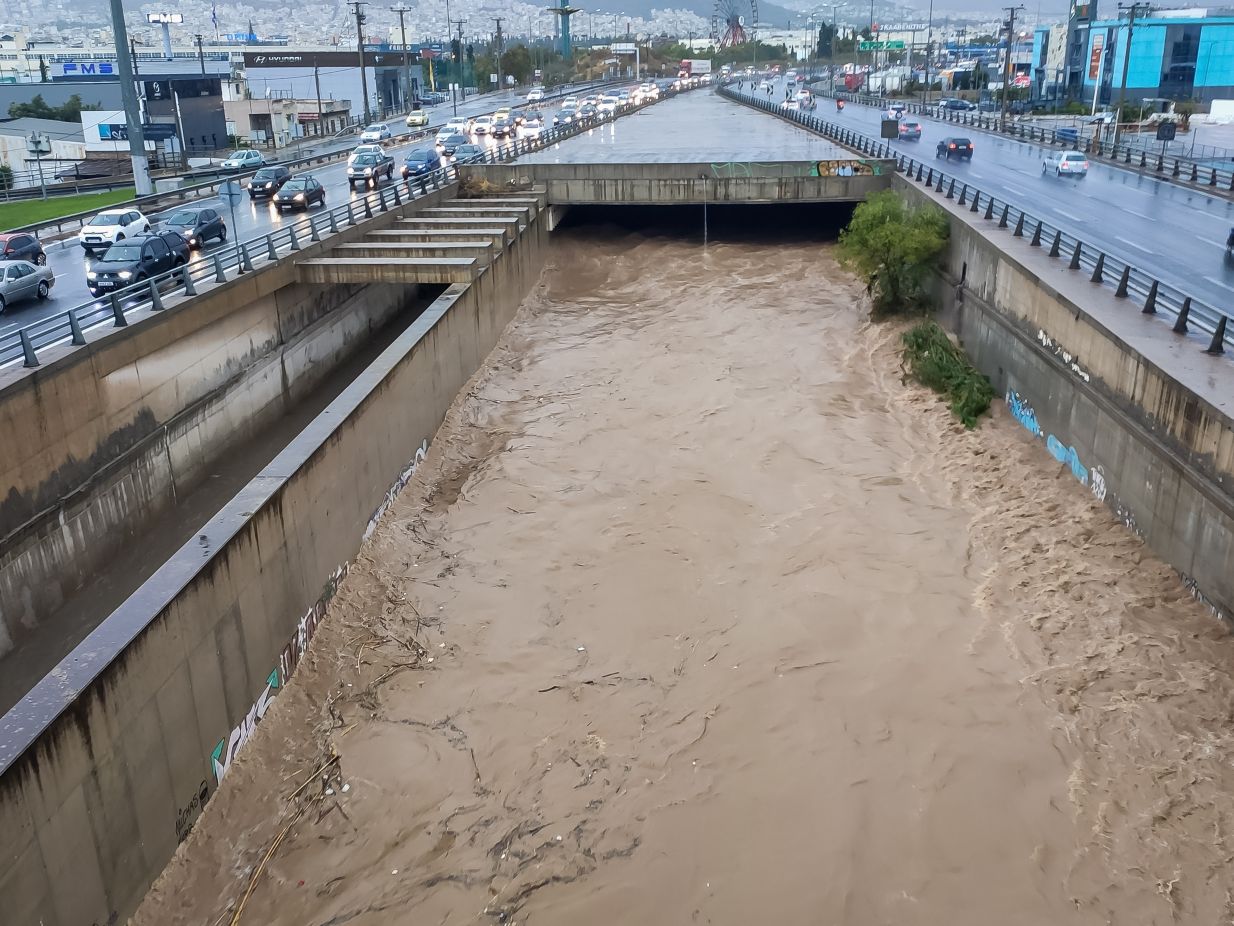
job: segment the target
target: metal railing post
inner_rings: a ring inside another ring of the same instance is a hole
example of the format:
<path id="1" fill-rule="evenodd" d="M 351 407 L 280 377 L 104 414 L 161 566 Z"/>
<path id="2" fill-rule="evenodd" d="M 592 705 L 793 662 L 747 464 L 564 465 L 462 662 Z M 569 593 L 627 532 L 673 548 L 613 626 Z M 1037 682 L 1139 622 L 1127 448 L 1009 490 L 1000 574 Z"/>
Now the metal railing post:
<path id="1" fill-rule="evenodd" d="M 245 243 L 241 243 L 239 247 L 240 251 L 240 262 L 241 260 L 240 272 L 252 272 L 254 269 Z"/>
<path id="2" fill-rule="evenodd" d="M 39 361 L 26 329 L 19 330 L 20 341 L 24 358 L 23 366 L 27 368 L 31 368 L 39 366 Z"/>
<path id="3" fill-rule="evenodd" d="M 71 344 L 78 346 L 84 345 L 86 341 L 75 309 L 69 309 L 66 313 L 69 322 L 71 334 Z"/>
<path id="4" fill-rule="evenodd" d="M 125 327 L 128 325 L 120 299 L 116 293 L 112 293 L 109 298 L 114 320 L 114 327 Z"/>
<path id="5" fill-rule="evenodd" d="M 1218 324 L 1211 341 L 1209 347 L 1205 349 L 1205 353 L 1215 356 L 1224 354 L 1224 337 L 1227 325 L 1227 317 L 1223 315 Z"/>
<path id="6" fill-rule="evenodd" d="M 1098 257 L 1093 273 L 1090 278 L 1090 282 L 1097 283 L 1103 283 L 1103 275 L 1105 259 L 1103 251 Z"/>
<path id="7" fill-rule="evenodd" d="M 1117 298 L 1125 298 L 1128 294 L 1128 287 L 1130 271 L 1130 265 L 1125 263 L 1124 268 L 1122 273 L 1114 295 Z"/>
<path id="8" fill-rule="evenodd" d="M 1188 296 L 1184 298 L 1182 306 L 1172 328 L 1173 332 L 1179 334 L 1186 334 L 1188 331 L 1188 321 L 1191 309 L 1192 302 L 1192 298 Z"/>
<path id="9" fill-rule="evenodd" d="M 160 311 L 164 310 L 164 306 L 161 297 L 156 280 L 152 278 L 148 280 L 149 288 L 149 293 L 152 305 L 152 311 Z"/>
<path id="10" fill-rule="evenodd" d="M 267 258 L 269 261 L 274 262 L 278 260 L 277 250 L 274 243 L 273 236 L 274 235 L 268 234 L 265 237 L 267 248 Z"/>
<path id="11" fill-rule="evenodd" d="M 1156 314 L 1156 303 L 1159 285 L 1157 280 L 1153 280 L 1149 292 L 1142 310 L 1142 314 Z"/>
<path id="12" fill-rule="evenodd" d="M 293 225 L 289 225 L 287 230 L 289 237 L 291 251 L 297 251 L 301 249 L 301 246 L 295 233 L 295 229 Z"/>

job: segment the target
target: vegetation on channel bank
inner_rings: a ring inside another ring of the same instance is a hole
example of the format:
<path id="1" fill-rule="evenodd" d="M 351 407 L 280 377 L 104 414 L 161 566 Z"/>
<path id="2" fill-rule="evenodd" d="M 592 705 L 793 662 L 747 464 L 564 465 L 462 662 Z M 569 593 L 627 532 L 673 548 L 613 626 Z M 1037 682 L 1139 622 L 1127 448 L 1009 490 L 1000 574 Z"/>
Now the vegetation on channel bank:
<path id="1" fill-rule="evenodd" d="M 848 227 L 840 234 L 839 253 L 841 262 L 864 280 L 872 302 L 872 317 L 877 320 L 896 316 L 928 313 L 934 306 L 928 284 L 947 245 L 949 228 L 946 216 L 933 205 L 914 209 L 890 189 L 873 195 L 857 206 Z M 924 318 L 902 335 L 904 368 L 909 376 L 944 396 L 955 416 L 969 428 L 975 427 L 979 417 L 988 410 L 995 393 L 988 379 L 973 366 L 966 355 L 936 322 Z"/>

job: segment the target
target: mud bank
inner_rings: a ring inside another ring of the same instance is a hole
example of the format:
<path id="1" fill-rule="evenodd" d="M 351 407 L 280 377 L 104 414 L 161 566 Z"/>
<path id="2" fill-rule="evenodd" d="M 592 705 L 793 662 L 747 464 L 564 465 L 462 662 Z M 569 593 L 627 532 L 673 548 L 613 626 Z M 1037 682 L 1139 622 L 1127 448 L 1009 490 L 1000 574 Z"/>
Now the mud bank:
<path id="1" fill-rule="evenodd" d="M 1005 416 L 965 433 L 934 398 L 901 381 L 892 332 L 862 324 L 858 289 L 817 246 L 709 246 L 579 229 L 560 243 L 537 291 L 452 410 L 413 480 L 390 509 L 341 587 L 298 675 L 270 709 L 134 922 L 140 926 L 211 923 L 342 924 L 509 922 L 1060 924 L 1214 923 L 1231 916 L 1231 645 L 1222 629 L 1112 516 Z"/>

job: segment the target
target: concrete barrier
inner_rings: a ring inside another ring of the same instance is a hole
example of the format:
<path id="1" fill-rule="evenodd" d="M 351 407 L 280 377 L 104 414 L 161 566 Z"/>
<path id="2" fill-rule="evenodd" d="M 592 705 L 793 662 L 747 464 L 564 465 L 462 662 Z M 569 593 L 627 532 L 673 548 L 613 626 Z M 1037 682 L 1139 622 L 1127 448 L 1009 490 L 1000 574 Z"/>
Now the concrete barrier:
<path id="1" fill-rule="evenodd" d="M 966 350 L 1007 401 L 1011 413 L 1042 444 L 1041 448 L 1104 502 L 1159 555 L 1176 568 L 1195 593 L 1226 618 L 1234 615 L 1234 364 L 1201 351 L 1209 339 L 1180 336 L 1133 301 L 1118 298 L 1041 247 L 1032 247 L 1028 237 L 1015 238 L 951 201 L 940 200 L 899 177 L 895 187 L 913 202 L 929 202 L 945 210 L 952 222 L 946 281 L 940 288 L 946 323 L 960 335 Z"/>
<path id="2" fill-rule="evenodd" d="M 568 164 L 513 163 L 497 165 L 463 165 L 459 175 L 465 185 L 469 178 L 487 181 L 503 189 L 546 187 L 550 205 L 658 205 L 803 202 L 862 202 L 872 193 L 889 187 L 896 167 L 893 160 L 855 158 L 836 161 L 748 162 L 678 164 L 618 163 Z M 857 173 L 846 175 L 833 172 L 851 170 Z"/>

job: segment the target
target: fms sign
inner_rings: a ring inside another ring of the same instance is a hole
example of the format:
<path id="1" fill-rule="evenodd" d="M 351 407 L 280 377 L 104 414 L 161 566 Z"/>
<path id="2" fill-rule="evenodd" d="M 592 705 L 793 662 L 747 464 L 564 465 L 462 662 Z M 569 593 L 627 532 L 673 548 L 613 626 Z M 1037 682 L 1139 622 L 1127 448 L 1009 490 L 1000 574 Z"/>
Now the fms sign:
<path id="1" fill-rule="evenodd" d="M 109 78 L 115 77 L 118 73 L 117 65 L 113 62 L 107 61 L 94 61 L 74 62 L 70 61 L 52 65 L 52 78 L 65 78 L 74 79 L 100 77 Z"/>

